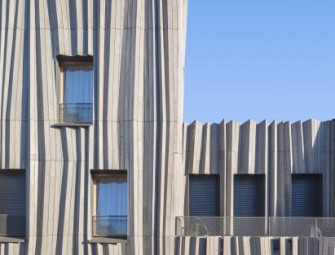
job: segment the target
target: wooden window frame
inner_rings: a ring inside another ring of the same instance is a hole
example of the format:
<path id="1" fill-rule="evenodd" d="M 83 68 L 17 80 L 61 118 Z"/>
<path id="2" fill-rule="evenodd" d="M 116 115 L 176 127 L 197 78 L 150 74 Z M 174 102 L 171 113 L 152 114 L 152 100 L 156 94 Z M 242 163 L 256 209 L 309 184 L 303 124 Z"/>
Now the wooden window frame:
<path id="1" fill-rule="evenodd" d="M 60 105 L 65 104 L 65 85 L 66 87 L 65 80 L 65 76 L 66 68 L 69 67 L 91 66 L 93 70 L 93 57 L 91 56 L 70 56 L 58 55 L 57 58 L 59 66 L 60 73 L 59 80 L 59 96 L 58 119 L 58 123 L 62 125 L 74 125 L 83 126 L 90 125 L 92 124 L 80 123 L 74 123 L 66 122 L 65 123 L 63 114 L 61 114 Z M 94 90 L 94 84 L 93 86 L 92 96 L 94 100 L 94 98 L 93 94 Z"/>
<path id="2" fill-rule="evenodd" d="M 97 183 L 98 183 L 97 179 L 100 178 L 106 178 L 121 177 L 125 177 L 127 181 L 127 203 L 129 202 L 129 188 L 128 171 L 123 169 L 117 170 L 95 170 L 95 169 L 90 171 L 92 179 L 92 185 L 93 183 L 92 190 L 92 206 L 91 210 L 92 214 L 92 218 L 97 215 Z M 92 233 L 93 237 L 102 237 L 99 235 L 93 235 L 93 225 L 92 228 Z M 127 216 L 128 218 L 128 214 L 127 212 Z M 128 203 L 127 205 L 129 208 Z"/>

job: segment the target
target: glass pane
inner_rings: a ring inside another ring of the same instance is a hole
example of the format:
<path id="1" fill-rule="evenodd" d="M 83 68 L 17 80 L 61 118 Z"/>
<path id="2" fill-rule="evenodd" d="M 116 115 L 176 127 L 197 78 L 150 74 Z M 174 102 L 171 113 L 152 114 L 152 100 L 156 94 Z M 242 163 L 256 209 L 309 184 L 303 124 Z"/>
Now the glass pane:
<path id="1" fill-rule="evenodd" d="M 97 178 L 97 212 L 95 229 L 95 233 L 99 235 L 106 236 L 127 236 L 127 178 L 120 176 L 121 177 L 105 178 Z"/>
<path id="2" fill-rule="evenodd" d="M 61 105 L 60 111 L 61 117 L 63 122 L 72 123 L 92 123 L 93 119 L 93 69 L 92 65 L 79 65 L 77 66 L 65 66 L 64 79 L 65 83 L 64 86 L 64 101 Z"/>
<path id="3" fill-rule="evenodd" d="M 97 191 L 97 216 L 123 216 L 127 215 L 127 181 L 126 177 L 115 177 L 111 178 L 98 178 Z"/>
<path id="4" fill-rule="evenodd" d="M 70 66 L 66 67 L 65 74 L 65 88 L 64 103 L 70 104 L 75 103 L 93 103 L 93 66 Z"/>

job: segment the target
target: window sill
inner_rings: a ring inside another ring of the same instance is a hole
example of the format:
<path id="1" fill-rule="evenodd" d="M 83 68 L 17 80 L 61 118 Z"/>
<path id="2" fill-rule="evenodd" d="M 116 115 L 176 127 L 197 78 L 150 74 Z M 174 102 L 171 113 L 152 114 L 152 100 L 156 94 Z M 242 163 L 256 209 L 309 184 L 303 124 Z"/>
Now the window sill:
<path id="1" fill-rule="evenodd" d="M 25 241 L 25 239 L 23 238 L 16 238 L 12 237 L 0 236 L 0 243 L 24 243 Z"/>
<path id="2" fill-rule="evenodd" d="M 81 124 L 77 123 L 79 124 L 71 123 L 57 123 L 50 126 L 55 128 L 64 127 L 71 127 L 73 128 L 78 127 L 88 127 L 93 126 L 93 123 L 85 124 Z"/>
<path id="3" fill-rule="evenodd" d="M 114 244 L 123 243 L 127 243 L 127 239 L 125 237 L 124 239 L 120 238 L 116 238 L 102 237 L 92 237 L 92 239 L 88 240 L 88 243 L 92 243 L 109 244 Z"/>

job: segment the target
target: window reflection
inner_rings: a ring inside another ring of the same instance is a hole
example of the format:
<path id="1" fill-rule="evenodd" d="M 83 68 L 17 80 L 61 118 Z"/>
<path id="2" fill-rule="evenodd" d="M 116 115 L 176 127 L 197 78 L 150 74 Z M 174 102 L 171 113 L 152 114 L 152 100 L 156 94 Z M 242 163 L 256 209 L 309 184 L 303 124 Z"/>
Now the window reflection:
<path id="1" fill-rule="evenodd" d="M 114 177 L 97 177 L 96 180 L 96 215 L 96 235 L 109 236 L 127 236 L 127 176 L 116 176 Z"/>

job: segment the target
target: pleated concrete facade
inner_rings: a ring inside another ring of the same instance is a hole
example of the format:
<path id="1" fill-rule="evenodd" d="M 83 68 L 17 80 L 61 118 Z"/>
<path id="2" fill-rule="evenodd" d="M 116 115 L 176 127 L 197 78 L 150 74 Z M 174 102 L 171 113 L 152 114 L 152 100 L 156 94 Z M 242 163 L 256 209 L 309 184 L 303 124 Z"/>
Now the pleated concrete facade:
<path id="1" fill-rule="evenodd" d="M 291 184 L 292 174 L 308 174 L 317 173 L 323 175 L 323 217 L 335 217 L 334 202 L 334 143 L 335 121 L 329 121 L 321 122 L 314 120 L 293 123 L 285 122 L 278 123 L 274 122 L 270 123 L 266 121 L 259 123 L 250 120 L 242 124 L 235 121 L 227 123 L 223 122 L 219 124 L 202 124 L 196 121 L 189 125 L 184 124 L 183 131 L 183 147 L 185 175 L 192 174 L 219 174 L 221 186 L 221 216 L 234 216 L 233 205 L 234 175 L 243 174 L 265 174 L 266 199 L 265 204 L 265 216 L 291 216 Z"/>
<path id="2" fill-rule="evenodd" d="M 323 184 L 323 217 L 335 217 L 334 198 L 334 146 L 335 120 L 320 122 L 315 120 L 301 121 L 293 123 L 288 122 L 272 123 L 265 121 L 258 123 L 250 120 L 242 124 L 232 121 L 227 123 L 223 121 L 219 124 L 203 124 L 197 121 L 190 124 L 183 124 L 183 170 L 186 176 L 193 174 L 199 175 L 206 174 L 220 174 L 220 216 L 234 217 L 234 175 L 245 174 L 265 174 L 265 216 L 291 216 L 292 174 L 311 174 L 315 173 L 322 174 Z M 175 254 L 246 254 L 265 255 L 272 254 L 271 241 L 272 237 L 176 237 L 175 244 Z M 281 254 L 330 254 L 334 254 L 334 238 L 317 238 L 296 237 L 292 238 L 281 238 L 280 245 Z M 184 215 L 188 215 L 188 179 L 184 190 L 185 202 Z M 292 253 L 287 243 L 292 239 Z"/>
<path id="3" fill-rule="evenodd" d="M 0 96 L 1 118 L 0 169 L 25 169 L 27 178 L 27 242 L 20 244 L 0 244 L 0 253 L 63 254 L 172 254 L 174 247 L 174 217 L 183 214 L 183 202 L 177 194 L 185 179 L 184 174 L 179 167 L 182 163 L 182 114 L 186 16 L 187 0 L 33 0 L 29 1 L 13 0 L 2 0 L 0 4 L 0 77 L 1 83 Z M 88 244 L 92 231 L 92 184 L 90 169 L 113 170 L 124 169 L 128 170 L 128 244 Z M 94 124 L 89 127 L 57 127 L 60 84 L 60 70 L 56 59 L 57 55 L 92 55 L 94 64 Z"/>
<path id="4" fill-rule="evenodd" d="M 180 255 L 188 254 L 197 255 L 217 255 L 221 254 L 238 255 L 242 254 L 255 255 L 271 255 L 277 253 L 273 253 L 272 238 L 264 237 L 189 237 L 176 237 L 175 255 Z M 335 250 L 334 248 L 335 238 L 322 238 L 324 239 L 300 237 L 285 238 L 279 238 L 280 254 L 283 255 L 303 255 L 312 254 L 329 255 L 334 254 Z"/>
<path id="5" fill-rule="evenodd" d="M 198 122 L 187 125 L 182 122 L 184 80 L 183 73 L 184 65 L 187 0 L 1 0 L 0 5 L 0 168 L 26 172 L 27 195 L 27 219 L 26 242 L 20 243 L 0 242 L 0 254 L 223 254 L 268 254 L 270 238 L 230 237 L 175 237 L 175 216 L 188 215 L 188 174 L 220 174 L 222 198 L 220 202 L 222 216 L 233 216 L 233 175 L 244 173 L 266 175 L 266 216 L 284 216 L 290 213 L 290 197 L 291 173 L 322 173 L 324 182 L 324 216 L 334 216 L 333 190 L 334 146 L 334 122 L 309 121 L 302 123 L 256 123 L 250 120 L 242 125 L 236 122 L 203 125 Z M 92 237 L 92 184 L 91 170 L 128 170 L 128 238 L 126 243 L 108 244 L 88 242 Z M 81 56 L 93 55 L 94 68 L 94 124 L 89 127 L 66 127 L 58 125 L 58 109 L 60 101 L 60 71 L 56 55 Z M 334 253 L 334 239 L 321 240 L 297 238 L 292 242 L 297 244 L 295 252 L 313 251 L 318 247 L 324 247 Z M 281 246 L 287 241 L 283 237 Z"/>

